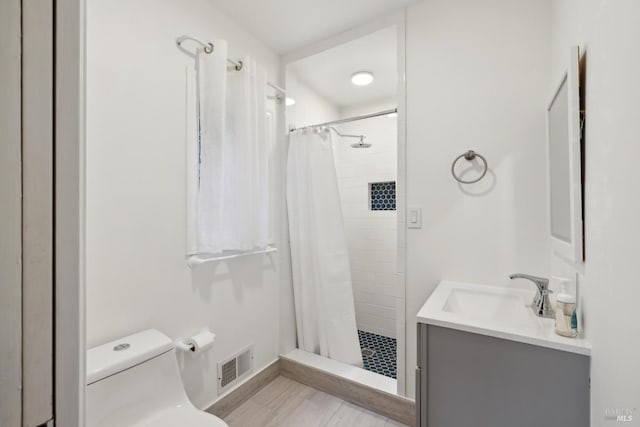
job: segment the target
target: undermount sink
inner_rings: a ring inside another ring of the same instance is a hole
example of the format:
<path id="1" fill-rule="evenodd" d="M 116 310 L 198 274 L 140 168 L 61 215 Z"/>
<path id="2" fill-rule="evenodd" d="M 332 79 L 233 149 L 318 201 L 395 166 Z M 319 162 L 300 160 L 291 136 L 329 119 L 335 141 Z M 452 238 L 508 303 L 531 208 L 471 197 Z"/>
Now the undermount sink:
<path id="1" fill-rule="evenodd" d="M 536 291 L 513 288 L 489 286 L 477 284 L 447 281 L 441 281 L 417 315 L 418 322 L 496 337 L 586 355 L 590 355 L 590 346 L 586 340 L 579 338 L 566 338 L 554 334 L 554 319 L 537 317 L 530 306 Z"/>

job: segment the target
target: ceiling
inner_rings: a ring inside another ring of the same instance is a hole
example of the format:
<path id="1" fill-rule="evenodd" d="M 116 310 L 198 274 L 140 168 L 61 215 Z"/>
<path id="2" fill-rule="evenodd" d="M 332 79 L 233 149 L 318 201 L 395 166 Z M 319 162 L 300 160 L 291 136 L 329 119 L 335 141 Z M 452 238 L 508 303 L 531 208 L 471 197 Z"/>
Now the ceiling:
<path id="1" fill-rule="evenodd" d="M 381 15 L 397 10 L 417 1 L 415 0 L 228 0 L 211 0 L 213 4 L 279 54 L 285 54 L 361 25 Z"/>
<path id="2" fill-rule="evenodd" d="M 313 90 L 338 107 L 342 108 L 392 98 L 397 95 L 397 30 L 395 26 L 386 28 L 304 59 L 289 65 L 299 80 L 310 86 Z M 356 86 L 351 83 L 351 75 L 358 71 L 371 71 L 374 75 L 374 80 L 369 86 Z"/>

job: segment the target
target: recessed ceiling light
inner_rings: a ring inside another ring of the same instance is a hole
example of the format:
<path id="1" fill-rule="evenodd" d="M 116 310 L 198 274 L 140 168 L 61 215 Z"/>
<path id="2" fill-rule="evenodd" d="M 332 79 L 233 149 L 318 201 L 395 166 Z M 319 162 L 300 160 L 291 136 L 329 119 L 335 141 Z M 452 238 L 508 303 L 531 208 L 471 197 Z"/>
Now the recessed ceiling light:
<path id="1" fill-rule="evenodd" d="M 393 112 L 386 115 L 389 118 L 396 118 L 397 116 L 397 112 Z"/>
<path id="2" fill-rule="evenodd" d="M 297 102 L 292 98 L 287 97 L 285 101 L 285 105 L 287 106 L 291 106 L 295 104 Z"/>
<path id="3" fill-rule="evenodd" d="M 361 86 L 365 86 L 371 84 L 374 78 L 373 74 L 371 72 L 365 71 L 361 71 L 354 73 L 351 78 L 351 80 L 354 85 Z"/>

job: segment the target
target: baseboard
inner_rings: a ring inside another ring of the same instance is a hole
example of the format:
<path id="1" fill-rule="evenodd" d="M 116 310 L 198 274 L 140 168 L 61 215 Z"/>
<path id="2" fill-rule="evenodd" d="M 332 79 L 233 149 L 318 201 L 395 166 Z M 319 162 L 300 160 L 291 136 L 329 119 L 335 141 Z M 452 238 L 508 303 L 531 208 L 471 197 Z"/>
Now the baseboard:
<path id="1" fill-rule="evenodd" d="M 415 401 L 382 391 L 342 377 L 311 367 L 281 356 L 279 366 L 281 375 L 354 404 L 412 427 L 416 426 L 415 409 Z"/>
<path id="2" fill-rule="evenodd" d="M 279 376 L 281 372 L 280 365 L 280 360 L 275 360 L 260 371 L 256 373 L 243 383 L 228 393 L 223 396 L 211 405 L 206 411 L 220 418 L 224 418 L 261 389 Z"/>

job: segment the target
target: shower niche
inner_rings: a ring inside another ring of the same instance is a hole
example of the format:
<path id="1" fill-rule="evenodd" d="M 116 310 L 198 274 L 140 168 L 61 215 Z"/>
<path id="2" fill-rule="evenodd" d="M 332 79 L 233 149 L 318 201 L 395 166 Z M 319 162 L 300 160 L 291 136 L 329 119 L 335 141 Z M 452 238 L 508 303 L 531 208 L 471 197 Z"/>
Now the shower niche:
<path id="1" fill-rule="evenodd" d="M 369 204 L 370 210 L 379 211 L 396 211 L 396 181 L 389 181 L 387 182 L 378 182 L 369 184 Z"/>

